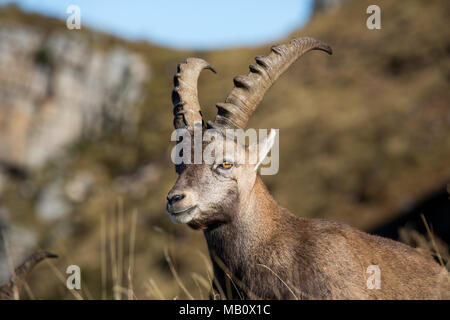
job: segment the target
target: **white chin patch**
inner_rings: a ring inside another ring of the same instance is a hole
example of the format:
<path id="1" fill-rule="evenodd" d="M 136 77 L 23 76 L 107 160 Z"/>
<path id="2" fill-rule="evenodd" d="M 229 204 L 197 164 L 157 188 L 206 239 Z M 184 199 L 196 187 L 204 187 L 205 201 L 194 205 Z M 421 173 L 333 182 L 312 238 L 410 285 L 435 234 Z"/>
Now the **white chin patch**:
<path id="1" fill-rule="evenodd" d="M 197 217 L 199 213 L 199 209 L 197 208 L 193 208 L 193 209 L 186 212 L 180 213 L 175 215 L 171 214 L 170 213 L 170 218 L 172 221 L 173 222 L 177 224 L 184 224 L 188 223 Z"/>

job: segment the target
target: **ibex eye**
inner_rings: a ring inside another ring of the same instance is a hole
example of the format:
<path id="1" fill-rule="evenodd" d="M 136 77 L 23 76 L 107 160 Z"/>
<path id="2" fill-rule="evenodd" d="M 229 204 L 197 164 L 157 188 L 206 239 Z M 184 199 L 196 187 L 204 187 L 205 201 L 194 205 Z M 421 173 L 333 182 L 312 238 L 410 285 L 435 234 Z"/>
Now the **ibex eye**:
<path id="1" fill-rule="evenodd" d="M 227 169 L 227 170 L 232 168 L 233 167 L 233 163 L 225 161 L 223 163 L 218 166 L 223 169 Z"/>

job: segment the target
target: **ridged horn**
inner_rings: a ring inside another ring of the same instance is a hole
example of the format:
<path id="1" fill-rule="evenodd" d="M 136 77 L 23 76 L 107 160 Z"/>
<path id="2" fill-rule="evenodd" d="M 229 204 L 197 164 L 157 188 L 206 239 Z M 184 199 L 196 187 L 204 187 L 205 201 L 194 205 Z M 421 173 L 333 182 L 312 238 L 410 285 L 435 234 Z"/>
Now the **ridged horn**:
<path id="1" fill-rule="evenodd" d="M 194 127 L 194 124 L 199 122 L 203 125 L 200 106 L 198 98 L 197 81 L 200 74 L 203 69 L 208 69 L 216 73 L 216 72 L 212 66 L 202 59 L 198 58 L 187 58 L 184 63 L 180 63 L 177 67 L 177 72 L 174 76 L 174 87 L 172 92 L 172 96 L 174 120 L 174 129 L 185 128 L 192 132 Z"/>
<path id="2" fill-rule="evenodd" d="M 27 276 L 34 267 L 38 263 L 47 258 L 57 258 L 57 255 L 47 252 L 39 252 L 34 254 L 29 257 L 18 267 L 14 271 L 14 272 L 10 278 L 9 282 L 4 285 L 0 286 L 0 300 L 15 300 L 19 299 L 19 291 L 25 282 Z"/>
<path id="3" fill-rule="evenodd" d="M 255 57 L 256 64 L 249 66 L 250 72 L 245 76 L 237 76 L 233 79 L 234 87 L 228 95 L 224 103 L 217 103 L 216 105 L 218 112 L 213 123 L 209 122 L 209 125 L 216 128 L 240 128 L 244 129 L 251 115 L 262 100 L 267 91 L 283 72 L 287 70 L 289 66 L 305 53 L 312 50 L 321 50 L 326 52 L 331 55 L 332 51 L 331 47 L 321 41 L 308 37 L 292 39 L 289 44 L 285 44 L 272 47 L 269 55 Z"/>

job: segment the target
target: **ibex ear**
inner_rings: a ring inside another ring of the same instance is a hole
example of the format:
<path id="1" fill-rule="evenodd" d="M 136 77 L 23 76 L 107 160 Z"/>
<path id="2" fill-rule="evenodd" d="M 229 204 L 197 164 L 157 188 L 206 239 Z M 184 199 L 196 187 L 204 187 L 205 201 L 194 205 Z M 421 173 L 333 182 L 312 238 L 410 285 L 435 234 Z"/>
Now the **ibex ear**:
<path id="1" fill-rule="evenodd" d="M 250 158 L 253 159 L 257 159 L 254 169 L 256 171 L 268 154 L 272 148 L 275 142 L 276 134 L 276 130 L 272 129 L 271 129 L 269 133 L 269 134 L 259 141 L 259 143 L 255 144 L 249 146 L 249 150 Z"/>

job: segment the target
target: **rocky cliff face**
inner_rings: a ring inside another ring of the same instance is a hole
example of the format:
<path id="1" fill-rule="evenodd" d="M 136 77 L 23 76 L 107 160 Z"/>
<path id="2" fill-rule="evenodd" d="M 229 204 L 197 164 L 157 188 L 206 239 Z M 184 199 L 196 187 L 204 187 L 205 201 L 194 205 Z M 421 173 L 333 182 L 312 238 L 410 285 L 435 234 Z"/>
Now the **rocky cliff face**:
<path id="1" fill-rule="evenodd" d="M 143 96 L 142 84 L 150 78 L 150 69 L 141 56 L 120 44 L 108 45 L 108 38 L 100 34 L 56 29 L 49 31 L 24 23 L 8 23 L 0 19 L 0 194 L 9 181 L 4 172 L 22 173 L 39 169 L 50 159 L 64 153 L 64 149 L 84 135 L 91 137 L 99 136 L 112 125 L 120 123 L 122 128 L 132 130 L 136 126 L 138 105 Z M 32 248 L 36 246 L 36 236 L 31 230 L 18 227 L 10 221 L 13 214 L 6 209 L 0 201 L 0 261 L 9 261 L 13 264 L 20 262 Z M 53 183 L 51 188 L 44 190 L 36 208 L 39 218 L 44 219 L 50 215 L 60 216 L 67 212 L 67 205 L 60 196 L 61 187 Z M 0 262 L 0 283 L 7 280 L 9 273 L 8 264 Z"/>
<path id="2" fill-rule="evenodd" d="M 10 166 L 29 169 L 40 167 L 49 159 L 82 135 L 100 133 L 108 124 L 122 120 L 123 113 L 133 113 L 133 108 L 141 95 L 141 85 L 147 78 L 150 70 L 139 55 L 119 46 L 109 48 L 101 47 L 105 40 L 100 37 L 74 31 L 57 31 L 47 32 L 23 25 L 0 25 L 0 161 Z M 127 122 L 132 121 L 133 117 L 126 116 Z"/>

